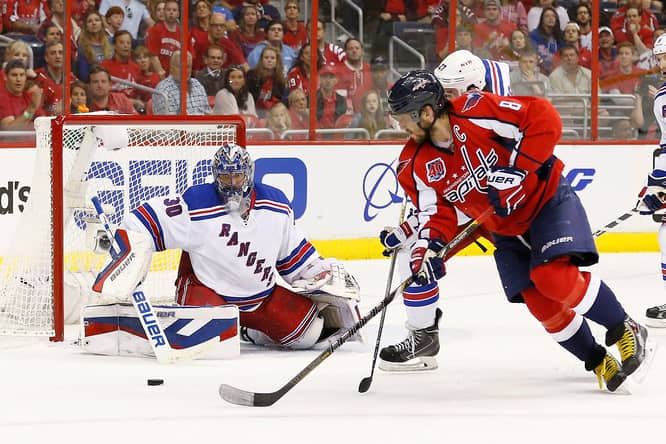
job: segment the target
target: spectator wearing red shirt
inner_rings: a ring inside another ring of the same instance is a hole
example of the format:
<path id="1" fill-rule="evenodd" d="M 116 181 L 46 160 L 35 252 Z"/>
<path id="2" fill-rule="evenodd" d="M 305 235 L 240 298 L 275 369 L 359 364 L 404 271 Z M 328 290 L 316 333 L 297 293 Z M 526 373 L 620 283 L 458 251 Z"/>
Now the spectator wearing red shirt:
<path id="1" fill-rule="evenodd" d="M 4 69 L 5 75 L 4 87 L 0 87 L 0 130 L 34 130 L 34 117 L 42 114 L 41 106 L 43 94 L 41 88 L 37 85 L 33 85 L 30 89 L 26 89 L 26 68 L 23 62 L 17 59 L 13 59 L 6 64 Z"/>
<path id="2" fill-rule="evenodd" d="M 617 45 L 617 60 L 610 72 L 608 72 L 600 82 L 602 92 L 613 94 L 635 94 L 642 77 L 649 73 L 637 67 L 634 63 L 637 55 L 635 46 L 630 42 L 626 41 Z"/>
<path id="3" fill-rule="evenodd" d="M 493 60 L 500 60 L 504 54 L 510 51 L 510 37 L 512 32 L 517 28 L 516 24 L 505 21 L 501 19 L 501 2 L 498 0 L 485 0 L 484 5 L 485 21 L 474 25 L 474 31 L 473 46 L 488 52 Z"/>
<path id="4" fill-rule="evenodd" d="M 152 71 L 152 62 L 151 64 L 152 55 L 148 49 L 145 46 L 141 45 L 134 48 L 133 57 L 139 68 L 139 74 L 136 79 L 136 83 L 154 89 L 161 80 L 159 75 Z M 138 97 L 146 104 L 152 97 L 152 92 L 137 89 Z"/>
<path id="5" fill-rule="evenodd" d="M 45 21 L 50 14 L 50 10 L 46 0 L 8 0 L 4 17 L 4 24 L 5 32 L 20 33 L 30 35 L 36 35 L 41 23 Z"/>
<path id="6" fill-rule="evenodd" d="M 198 36 L 193 41 L 194 48 L 193 71 L 200 71 L 206 66 L 205 59 L 207 48 L 212 44 L 219 46 L 223 51 L 223 58 L 221 67 L 226 68 L 233 65 L 241 65 L 246 72 L 249 68 L 245 56 L 239 46 L 226 36 L 226 30 L 225 26 L 226 20 L 224 14 L 214 12 L 209 20 L 208 32 L 204 40 Z"/>
<path id="7" fill-rule="evenodd" d="M 287 0 L 284 7 L 285 15 L 285 19 L 283 23 L 284 32 L 283 43 L 289 46 L 297 52 L 308 40 L 308 35 L 305 25 L 299 20 L 300 8 L 298 0 Z"/>
<path id="8" fill-rule="evenodd" d="M 359 94 L 360 88 L 372 78 L 370 66 L 367 62 L 363 61 L 364 51 L 362 44 L 357 38 L 350 38 L 345 41 L 345 52 L 347 56 L 346 61 L 338 66 L 338 73 L 339 79 L 337 87 L 338 92 L 346 98 L 350 109 L 353 108 L 357 113 L 360 109 L 360 102 L 361 94 Z"/>
<path id="9" fill-rule="evenodd" d="M 257 44 L 265 40 L 265 33 L 263 29 L 259 24 L 259 17 L 257 9 L 253 6 L 244 6 L 241 11 L 240 18 L 238 22 L 238 28 L 230 33 L 229 38 L 241 48 L 246 58 L 255 47 Z"/>
<path id="10" fill-rule="evenodd" d="M 333 65 L 324 65 L 319 72 L 320 78 L 320 85 L 317 94 L 317 108 L 316 108 L 318 128 L 334 128 L 336 120 L 340 117 L 348 112 L 346 98 L 336 92 L 336 85 L 338 81 L 336 70 L 337 68 Z"/>
<path id="11" fill-rule="evenodd" d="M 610 26 L 616 40 L 623 33 L 627 19 L 626 15 L 628 10 L 631 8 L 636 8 L 640 17 L 638 21 L 641 30 L 645 29 L 653 33 L 659 27 L 658 20 L 654 14 L 649 9 L 643 8 L 643 0 L 629 0 L 626 6 L 619 7 L 611 19 Z"/>
<path id="12" fill-rule="evenodd" d="M 212 15 L 212 10 L 211 5 L 208 0 L 197 0 L 194 4 L 195 13 L 194 22 L 190 29 L 191 34 L 194 40 L 206 40 L 208 36 L 209 23 Z"/>
<path id="13" fill-rule="evenodd" d="M 173 52 L 180 49 L 181 27 L 179 23 L 180 9 L 178 1 L 174 0 L 167 0 L 165 6 L 164 14 L 165 18 L 164 22 L 159 22 L 147 29 L 145 44 L 148 49 L 153 55 L 151 62 L 153 66 L 153 70 L 160 75 L 160 78 L 164 78 L 169 71 L 170 65 L 170 59 Z"/>
<path id="14" fill-rule="evenodd" d="M 289 93 L 288 99 L 289 109 L 292 125 L 292 129 L 298 130 L 309 129 L 309 118 L 308 99 L 305 93 L 302 89 L 295 89 Z"/>
<path id="15" fill-rule="evenodd" d="M 114 54 L 112 58 L 104 61 L 101 65 L 108 71 L 111 76 L 134 83 L 138 83 L 137 80 L 140 76 L 140 70 L 138 66 L 131 58 L 132 50 L 132 37 L 130 32 L 126 30 L 117 31 L 113 38 L 114 48 Z M 140 98 L 135 89 L 131 86 L 121 83 L 114 82 L 111 89 L 115 92 L 121 92 L 126 95 L 137 109 L 145 108 L 145 104 Z"/>
<path id="16" fill-rule="evenodd" d="M 259 62 L 256 68 L 250 70 L 247 74 L 247 84 L 249 92 L 253 95 L 258 116 L 261 118 L 265 117 L 274 104 L 281 102 L 286 90 L 286 83 L 280 55 L 278 50 L 270 46 L 265 46 L 260 55 Z"/>
<path id="17" fill-rule="evenodd" d="M 96 65 L 90 70 L 89 79 L 90 111 L 114 111 L 121 114 L 127 114 L 134 115 L 138 114 L 131 102 L 123 93 L 115 92 L 111 92 L 111 76 L 105 68 L 99 65 Z"/>
<path id="18" fill-rule="evenodd" d="M 63 110 L 63 101 L 64 57 L 64 52 L 63 43 L 58 41 L 52 41 L 46 44 L 45 56 L 46 66 L 35 71 L 37 75 L 36 80 L 43 92 L 43 99 L 42 108 L 45 115 L 53 115 L 62 114 Z M 70 84 L 77 79 L 71 72 L 69 78 Z"/>
<path id="19" fill-rule="evenodd" d="M 627 7 L 625 14 L 625 19 L 622 28 L 619 30 L 614 30 L 614 36 L 616 44 L 628 41 L 632 43 L 640 53 L 648 52 L 653 46 L 653 35 L 655 29 L 651 29 L 649 25 L 645 25 L 641 23 L 641 17 L 639 8 L 631 7 Z"/>
<path id="20" fill-rule="evenodd" d="M 310 81 L 311 61 L 311 45 L 307 42 L 301 49 L 294 65 L 287 76 L 287 86 L 290 92 L 296 89 L 300 89 L 305 92 L 306 98 L 310 93 L 309 85 Z M 317 69 L 321 68 L 323 64 L 321 55 L 318 51 L 317 59 Z"/>
<path id="21" fill-rule="evenodd" d="M 37 38 L 42 41 L 46 41 L 45 33 L 48 26 L 52 24 L 56 25 L 62 36 L 65 36 L 65 24 L 68 23 L 65 17 L 65 9 L 64 0 L 50 0 L 49 5 L 51 13 L 41 24 L 37 32 Z M 80 28 L 76 20 L 73 18 L 69 20 L 70 27 L 71 25 L 72 43 L 72 49 L 76 48 L 75 44 L 79 36 Z M 81 20 L 88 12 L 87 10 L 84 15 L 81 16 Z M 84 1 L 74 3 L 85 3 Z"/>
<path id="22" fill-rule="evenodd" d="M 317 37 L 318 49 L 323 58 L 322 63 L 325 64 L 342 64 L 346 59 L 346 54 L 342 48 L 332 43 L 327 42 L 325 39 L 324 23 L 318 20 L 317 23 Z M 311 22 L 308 22 L 306 27 L 308 37 L 311 32 Z"/>

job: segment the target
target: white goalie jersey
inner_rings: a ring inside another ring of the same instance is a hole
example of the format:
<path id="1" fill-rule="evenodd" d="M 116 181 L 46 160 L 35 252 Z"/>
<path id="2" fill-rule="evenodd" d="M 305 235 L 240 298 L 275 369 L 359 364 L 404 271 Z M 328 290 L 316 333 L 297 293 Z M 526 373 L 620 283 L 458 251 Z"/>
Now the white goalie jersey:
<path id="1" fill-rule="evenodd" d="M 241 219 L 237 212 L 228 212 L 222 204 L 214 184 L 203 184 L 190 187 L 181 195 L 173 195 L 151 199 L 132 211 L 122 224 L 126 229 L 147 232 L 152 239 L 154 251 L 178 248 L 188 251 L 194 272 L 200 281 L 243 311 L 252 311 L 269 295 L 276 282 L 276 271 L 290 284 L 309 266 L 322 259 L 314 248 L 295 225 L 292 208 L 283 192 L 266 184 L 256 183 L 248 220 Z"/>

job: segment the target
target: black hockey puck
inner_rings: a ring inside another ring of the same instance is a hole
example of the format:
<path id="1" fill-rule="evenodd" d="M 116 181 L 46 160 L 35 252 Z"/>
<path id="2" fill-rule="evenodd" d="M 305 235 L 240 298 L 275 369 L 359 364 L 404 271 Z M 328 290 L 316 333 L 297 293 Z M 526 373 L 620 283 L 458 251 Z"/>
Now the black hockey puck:
<path id="1" fill-rule="evenodd" d="M 163 379 L 148 379 L 147 381 L 147 385 L 150 386 L 156 386 L 161 385 L 165 382 L 164 381 Z"/>

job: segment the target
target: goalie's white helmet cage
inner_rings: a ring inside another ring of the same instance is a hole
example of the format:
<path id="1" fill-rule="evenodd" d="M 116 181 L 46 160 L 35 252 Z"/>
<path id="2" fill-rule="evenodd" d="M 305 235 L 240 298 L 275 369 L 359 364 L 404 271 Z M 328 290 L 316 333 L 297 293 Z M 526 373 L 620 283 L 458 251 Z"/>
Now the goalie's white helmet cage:
<path id="1" fill-rule="evenodd" d="M 45 117 L 36 119 L 37 147 L 30 196 L 13 239 L 15 243 L 0 253 L 0 335 L 50 336 L 52 340 L 61 341 L 64 337 L 65 306 L 71 302 L 70 295 L 65 301 L 65 289 L 80 288 L 79 297 L 90 290 L 88 286 L 105 260 L 103 256 L 93 254 L 86 243 L 86 232 L 90 219 L 90 197 L 94 194 L 100 198 L 112 224 L 118 224 L 127 213 L 149 198 L 181 191 L 195 183 L 212 182 L 210 167 L 214 154 L 222 144 L 231 142 L 246 146 L 245 124 L 241 116 L 189 116 L 185 119 L 177 116 L 150 116 L 130 117 L 115 115 L 79 114 L 49 118 Z M 154 254 L 151 270 L 157 293 L 165 291 L 158 286 L 168 283 L 173 288 L 172 281 L 157 276 L 162 271 L 174 272 L 180 256 L 179 252 L 168 251 Z"/>

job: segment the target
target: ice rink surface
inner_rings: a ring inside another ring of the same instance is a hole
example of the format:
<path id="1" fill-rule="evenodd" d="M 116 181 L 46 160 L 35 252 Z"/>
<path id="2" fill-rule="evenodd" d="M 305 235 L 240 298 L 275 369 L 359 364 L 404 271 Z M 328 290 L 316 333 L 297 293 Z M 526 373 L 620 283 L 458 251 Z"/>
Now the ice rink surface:
<path id="1" fill-rule="evenodd" d="M 358 382 L 368 374 L 380 315 L 365 327 L 366 345 L 346 343 L 272 407 L 242 407 L 228 404 L 217 395 L 220 382 L 255 391 L 276 391 L 312 360 L 320 351 L 287 352 L 243 345 L 240 359 L 225 361 L 198 361 L 164 367 L 151 359 L 86 356 L 70 345 L 78 333 L 68 328 L 66 342 L 58 344 L 0 339 L 0 442 L 8 444 L 53 442 L 62 443 L 314 443 L 589 443 L 665 442 L 662 421 L 666 420 L 666 329 L 649 331 L 660 346 L 644 384 L 632 386 L 632 396 L 611 394 L 598 389 L 596 377 L 552 341 L 522 305 L 506 303 L 491 257 L 459 257 L 448 263 L 449 274 L 441 281 L 443 317 L 438 371 L 414 374 L 387 374 L 377 370 L 371 390 L 363 396 L 357 392 Z M 642 322 L 646 307 L 666 302 L 666 292 L 661 284 L 659 254 L 605 254 L 594 270 L 613 288 L 630 314 Z M 365 313 L 383 297 L 389 260 L 347 262 L 347 268 L 360 280 L 363 297 L 360 310 Z M 389 344 L 405 338 L 403 302 L 396 300 L 389 306 L 382 343 Z M 152 387 L 146 385 L 147 378 L 164 378 L 165 385 Z M 603 332 L 592 325 L 596 336 L 603 341 Z"/>

